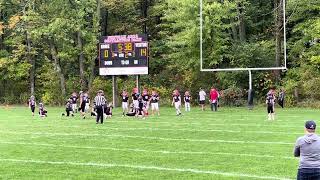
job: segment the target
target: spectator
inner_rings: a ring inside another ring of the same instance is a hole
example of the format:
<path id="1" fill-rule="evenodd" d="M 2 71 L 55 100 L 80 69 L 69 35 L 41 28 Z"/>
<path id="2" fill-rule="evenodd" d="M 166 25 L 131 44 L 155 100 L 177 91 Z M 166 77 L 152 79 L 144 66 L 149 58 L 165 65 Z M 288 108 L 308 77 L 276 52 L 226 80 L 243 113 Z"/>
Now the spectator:
<path id="1" fill-rule="evenodd" d="M 284 102 L 285 94 L 284 89 L 280 89 L 278 100 L 278 104 L 282 107 L 280 108 L 284 108 Z"/>
<path id="2" fill-rule="evenodd" d="M 307 121 L 305 124 L 305 130 L 306 134 L 303 136 L 297 139 L 294 150 L 294 156 L 296 157 L 300 157 L 299 170 L 298 168 L 297 180 L 319 180 L 320 178 L 320 140 L 319 136 L 315 134 L 316 127 L 316 123 L 315 122 L 311 120 L 312 121 Z"/>
<path id="3" fill-rule="evenodd" d="M 201 88 L 200 87 L 199 96 L 199 103 L 201 107 L 201 110 L 204 111 L 205 109 L 205 105 L 206 95 L 205 91 Z"/>
<path id="4" fill-rule="evenodd" d="M 219 94 L 217 90 L 213 87 L 212 87 L 210 91 L 210 96 L 211 110 L 213 111 L 217 111 L 218 103 Z"/>

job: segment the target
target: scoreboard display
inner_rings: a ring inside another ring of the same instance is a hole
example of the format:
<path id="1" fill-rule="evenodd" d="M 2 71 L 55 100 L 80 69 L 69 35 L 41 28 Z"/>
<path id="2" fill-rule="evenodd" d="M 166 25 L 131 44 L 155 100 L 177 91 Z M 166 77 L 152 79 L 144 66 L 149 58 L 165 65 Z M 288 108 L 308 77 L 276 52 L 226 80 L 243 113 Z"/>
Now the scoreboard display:
<path id="1" fill-rule="evenodd" d="M 99 64 L 100 62 L 99 73 L 101 75 L 137 75 L 148 74 L 149 44 L 147 40 L 147 36 L 145 35 L 135 34 L 137 35 L 127 35 L 109 36 L 105 36 L 100 39 L 99 48 Z"/>

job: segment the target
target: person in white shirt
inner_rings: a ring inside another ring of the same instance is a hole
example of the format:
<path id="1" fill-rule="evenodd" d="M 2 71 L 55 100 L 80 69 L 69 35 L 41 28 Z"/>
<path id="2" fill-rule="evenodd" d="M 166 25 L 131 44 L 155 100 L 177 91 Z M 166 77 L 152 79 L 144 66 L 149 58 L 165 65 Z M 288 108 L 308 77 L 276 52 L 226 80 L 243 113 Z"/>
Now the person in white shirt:
<path id="1" fill-rule="evenodd" d="M 200 87 L 199 96 L 199 103 L 201 107 L 201 110 L 204 111 L 205 109 L 205 104 L 206 96 L 206 92 L 201 88 Z"/>

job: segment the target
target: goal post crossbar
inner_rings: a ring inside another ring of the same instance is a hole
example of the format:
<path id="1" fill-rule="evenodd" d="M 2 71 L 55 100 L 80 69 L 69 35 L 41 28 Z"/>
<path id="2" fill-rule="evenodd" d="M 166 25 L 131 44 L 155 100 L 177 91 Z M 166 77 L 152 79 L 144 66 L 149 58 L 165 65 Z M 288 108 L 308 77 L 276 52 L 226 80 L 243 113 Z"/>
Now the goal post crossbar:
<path id="1" fill-rule="evenodd" d="M 205 72 L 215 72 L 230 71 L 258 71 L 273 70 L 285 70 L 288 68 L 284 67 L 269 67 L 267 68 L 234 68 L 218 69 L 200 69 L 200 71 Z"/>

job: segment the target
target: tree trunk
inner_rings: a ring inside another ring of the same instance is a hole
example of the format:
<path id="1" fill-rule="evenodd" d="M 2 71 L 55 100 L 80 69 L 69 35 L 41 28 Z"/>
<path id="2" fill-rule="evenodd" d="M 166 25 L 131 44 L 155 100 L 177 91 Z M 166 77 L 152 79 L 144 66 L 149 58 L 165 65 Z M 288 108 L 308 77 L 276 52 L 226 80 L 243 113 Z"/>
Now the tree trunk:
<path id="1" fill-rule="evenodd" d="M 108 14 L 109 16 L 108 11 L 108 9 L 104 8 L 102 8 L 102 13 L 101 11 L 102 16 L 101 29 L 102 34 L 103 36 L 107 36 L 108 32 Z"/>
<path id="2" fill-rule="evenodd" d="M 240 41 L 245 41 L 246 39 L 246 32 L 244 18 L 245 20 L 244 13 L 245 15 L 244 11 L 245 12 L 244 8 L 245 8 L 240 2 L 238 5 L 238 9 L 239 25 L 239 35 Z"/>
<path id="3" fill-rule="evenodd" d="M 1 29 L 3 30 L 1 31 L 0 29 L 0 50 L 4 48 L 2 47 L 3 41 L 3 32 L 2 31 L 4 31 L 4 27 L 0 28 Z M 2 13 L 0 8 L 0 23 L 3 22 L 3 18 Z M 0 24 L 0 26 L 3 26 L 3 24 Z"/>
<path id="4" fill-rule="evenodd" d="M 93 60 L 92 58 L 91 66 L 90 67 L 91 71 L 88 83 L 88 89 L 90 90 L 92 86 L 94 80 L 96 76 L 96 72 L 95 67 L 96 58 L 94 58 Z"/>
<path id="5" fill-rule="evenodd" d="M 149 5 L 148 4 L 148 0 L 142 0 L 141 3 L 141 14 L 143 19 L 142 30 L 144 34 L 147 34 L 147 23 L 148 9 Z"/>
<path id="6" fill-rule="evenodd" d="M 233 19 L 231 20 L 232 26 L 231 27 L 233 40 L 238 40 L 237 28 Z"/>
<path id="7" fill-rule="evenodd" d="M 27 57 L 29 61 L 31 66 L 30 73 L 30 91 L 31 95 L 34 95 L 35 93 L 35 59 L 32 57 L 31 52 L 31 41 L 28 34 L 28 31 L 26 31 L 26 36 L 27 52 Z"/>
<path id="8" fill-rule="evenodd" d="M 58 73 L 60 80 L 61 93 L 64 98 L 66 94 L 65 78 L 63 74 L 61 69 L 59 57 L 58 58 L 57 53 L 58 55 L 56 47 L 53 42 L 50 42 L 50 45 L 51 53 L 54 65 L 57 73 Z"/>
<path id="9" fill-rule="evenodd" d="M 79 53 L 79 67 L 80 73 L 81 89 L 85 89 L 87 88 L 85 76 L 84 61 L 85 60 L 84 56 L 82 40 L 81 33 L 79 30 L 77 33 L 77 36 L 78 48 L 80 52 Z"/>
<path id="10" fill-rule="evenodd" d="M 275 37 L 275 44 L 276 48 L 275 57 L 275 65 L 276 67 L 280 67 L 281 52 L 282 46 L 281 48 L 282 40 L 282 36 L 281 32 L 282 24 L 282 5 L 281 0 L 274 0 L 274 7 L 278 9 L 275 12 L 275 25 L 274 29 Z M 275 70 L 274 73 L 276 80 L 279 81 L 280 79 L 280 70 Z"/>
<path id="11" fill-rule="evenodd" d="M 94 19 L 94 30 L 98 38 L 97 38 L 99 41 L 99 37 L 101 34 L 99 33 L 99 29 L 101 28 L 100 24 L 101 16 L 101 1 L 99 0 L 97 0 L 97 4 L 96 15 Z M 94 79 L 96 75 L 96 73 L 95 69 L 97 57 L 93 57 L 90 62 L 91 62 L 90 67 L 91 72 L 89 77 L 88 84 L 88 89 L 90 90 L 92 86 Z M 97 45 L 97 49 L 99 48 Z M 98 54 L 98 53 L 99 52 L 95 53 Z"/>

